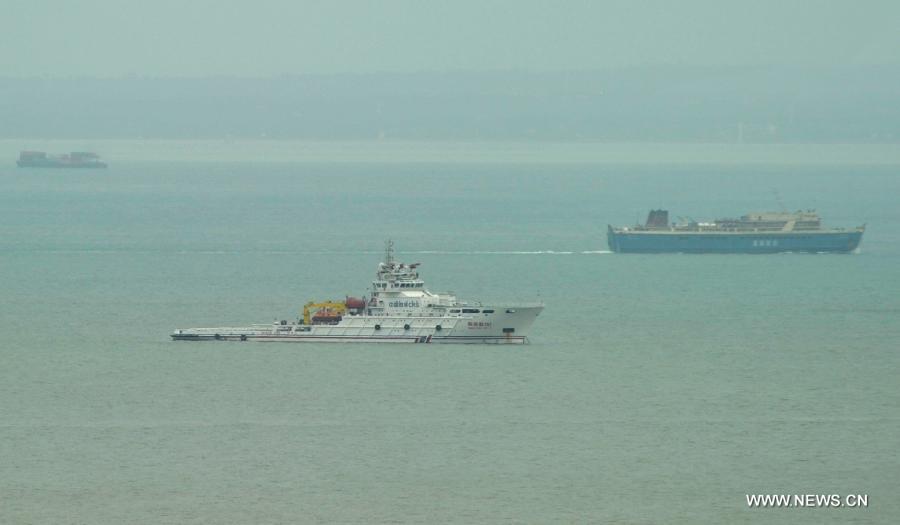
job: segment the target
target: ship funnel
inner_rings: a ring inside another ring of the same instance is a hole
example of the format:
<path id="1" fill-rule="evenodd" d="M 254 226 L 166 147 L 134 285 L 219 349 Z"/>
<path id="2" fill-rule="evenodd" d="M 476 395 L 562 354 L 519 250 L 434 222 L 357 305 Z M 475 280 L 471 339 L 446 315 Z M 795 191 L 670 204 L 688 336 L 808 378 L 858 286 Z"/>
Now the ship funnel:
<path id="1" fill-rule="evenodd" d="M 646 223 L 646 228 L 664 228 L 668 227 L 668 211 L 660 209 L 658 210 L 651 210 L 648 215 Z"/>

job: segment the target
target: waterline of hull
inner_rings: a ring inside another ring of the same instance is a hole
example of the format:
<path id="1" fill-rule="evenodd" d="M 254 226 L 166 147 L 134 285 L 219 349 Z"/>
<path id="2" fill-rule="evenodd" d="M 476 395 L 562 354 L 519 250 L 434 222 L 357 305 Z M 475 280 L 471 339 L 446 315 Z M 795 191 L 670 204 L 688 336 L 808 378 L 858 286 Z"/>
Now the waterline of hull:
<path id="1" fill-rule="evenodd" d="M 504 336 L 376 336 L 280 335 L 213 334 L 172 334 L 172 339 L 178 341 L 220 341 L 294 343 L 348 343 L 355 342 L 378 343 L 470 344 L 524 344 L 528 342 L 527 337 L 510 335 Z"/>

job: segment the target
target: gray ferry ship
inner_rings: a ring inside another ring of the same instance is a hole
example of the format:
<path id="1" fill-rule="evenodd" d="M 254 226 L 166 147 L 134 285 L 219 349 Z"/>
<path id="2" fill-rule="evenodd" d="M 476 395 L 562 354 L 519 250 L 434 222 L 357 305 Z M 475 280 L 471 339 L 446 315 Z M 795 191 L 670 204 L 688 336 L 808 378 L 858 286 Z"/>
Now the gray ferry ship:
<path id="1" fill-rule="evenodd" d="M 92 152 L 72 152 L 67 154 L 53 155 L 48 154 L 42 151 L 22 151 L 17 162 L 17 167 L 23 168 L 108 168 L 107 163 L 101 160 L 97 154 Z"/>
<path id="2" fill-rule="evenodd" d="M 751 213 L 738 218 L 727 218 L 706 222 L 690 220 L 670 224 L 668 210 L 651 210 L 645 224 L 631 227 L 608 227 L 607 240 L 610 251 L 626 253 L 723 253 L 832 252 L 852 252 L 858 248 L 865 230 L 865 225 L 849 229 L 841 228 L 824 229 L 818 214 L 813 210 L 790 212 L 771 212 Z"/>

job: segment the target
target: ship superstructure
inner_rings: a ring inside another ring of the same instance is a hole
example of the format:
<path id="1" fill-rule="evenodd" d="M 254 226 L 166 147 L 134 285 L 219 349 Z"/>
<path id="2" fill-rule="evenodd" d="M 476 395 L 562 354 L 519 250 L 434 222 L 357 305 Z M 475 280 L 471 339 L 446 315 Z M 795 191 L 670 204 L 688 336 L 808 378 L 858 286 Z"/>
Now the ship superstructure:
<path id="1" fill-rule="evenodd" d="M 385 260 L 380 263 L 368 298 L 347 297 L 344 301 L 311 302 L 306 304 L 300 317 L 296 321 L 281 320 L 274 323 L 241 327 L 193 328 L 176 330 L 171 336 L 174 340 L 219 340 L 301 342 L 354 342 L 520 344 L 527 342 L 527 333 L 544 306 L 539 303 L 488 305 L 460 301 L 452 293 L 436 293 L 428 290 L 419 274 L 419 263 L 407 264 L 395 261 L 392 243 L 386 243 Z"/>
<path id="2" fill-rule="evenodd" d="M 651 210 L 645 223 L 630 227 L 618 227 L 608 226 L 607 237 L 609 248 L 615 252 L 638 253 L 764 253 L 787 252 L 850 252 L 858 248 L 865 230 L 865 225 L 850 229 L 838 228 L 825 229 L 819 216 L 814 210 L 791 212 L 770 212 L 750 213 L 737 218 L 727 218 L 706 222 L 686 220 L 670 224 L 667 210 Z"/>
<path id="3" fill-rule="evenodd" d="M 17 162 L 17 167 L 42 168 L 107 168 L 107 163 L 102 161 L 96 153 L 90 152 L 72 152 L 67 154 L 51 155 L 41 151 L 22 151 Z"/>

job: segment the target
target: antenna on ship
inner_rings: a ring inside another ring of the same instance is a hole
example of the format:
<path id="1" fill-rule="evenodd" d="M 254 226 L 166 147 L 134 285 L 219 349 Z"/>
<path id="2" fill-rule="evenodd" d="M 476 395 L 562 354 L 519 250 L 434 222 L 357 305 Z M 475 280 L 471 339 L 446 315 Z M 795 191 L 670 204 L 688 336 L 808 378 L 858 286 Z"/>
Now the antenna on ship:
<path id="1" fill-rule="evenodd" d="M 388 239 L 385 243 L 385 263 L 391 266 L 394 262 L 393 249 L 393 241 Z"/>
<path id="2" fill-rule="evenodd" d="M 782 199 L 777 189 L 773 189 L 772 192 L 777 203 L 780 207 L 782 212 L 787 213 L 788 211 L 782 200 Z"/>

